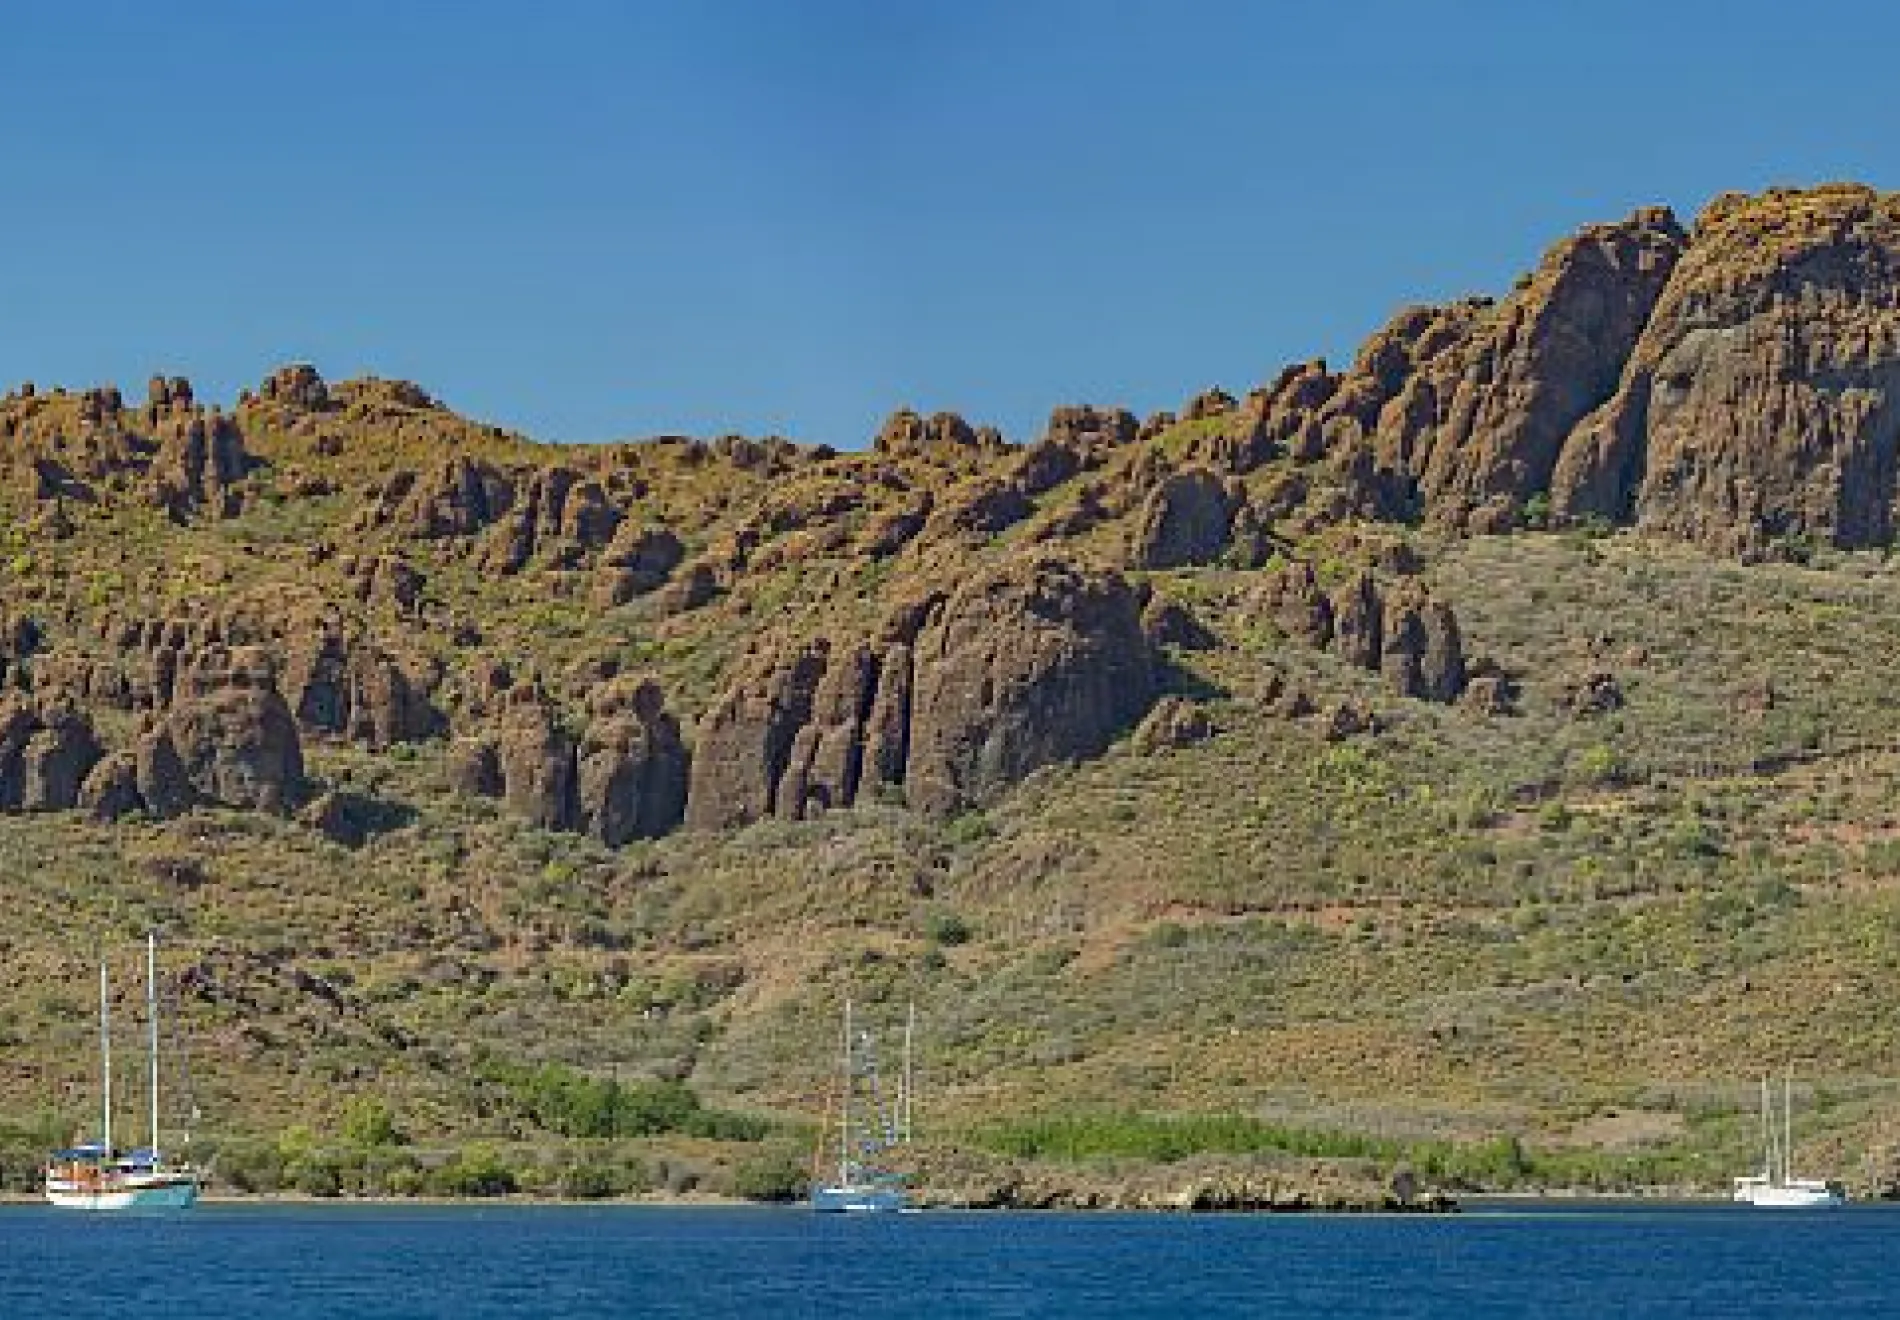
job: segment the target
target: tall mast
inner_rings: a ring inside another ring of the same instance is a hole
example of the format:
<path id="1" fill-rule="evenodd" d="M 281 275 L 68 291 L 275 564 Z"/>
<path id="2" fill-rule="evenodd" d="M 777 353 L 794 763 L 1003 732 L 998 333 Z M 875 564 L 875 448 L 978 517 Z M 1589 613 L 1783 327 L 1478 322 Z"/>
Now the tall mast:
<path id="1" fill-rule="evenodd" d="M 913 1046 L 916 1018 L 914 1002 L 909 1005 L 904 1040 L 904 1047 L 900 1128 L 902 1141 L 909 1142 L 912 1137 L 912 1122 L 914 1089 Z"/>
<path id="2" fill-rule="evenodd" d="M 851 1091 L 853 1083 L 851 1054 L 852 1024 L 851 1000 L 847 997 L 844 1006 L 844 1020 L 842 1060 L 842 1087 L 839 1148 L 840 1153 L 839 1180 L 841 1186 L 851 1185 L 849 1148 Z"/>
<path id="3" fill-rule="evenodd" d="M 111 1067 L 108 975 L 106 963 L 102 956 L 100 967 L 100 1029 L 102 1084 L 102 1141 L 109 1156 L 112 1149 L 112 1071 Z"/>
<path id="4" fill-rule="evenodd" d="M 1782 1181 L 1786 1184 L 1791 1178 L 1792 1118 L 1791 1098 L 1792 1094 L 1792 1070 L 1790 1066 L 1784 1078 L 1784 1103 L 1783 1107 L 1784 1127 L 1784 1140 L 1782 1150 Z"/>
<path id="5" fill-rule="evenodd" d="M 159 1031 L 156 989 L 156 934 L 148 931 L 146 1003 L 149 1035 L 148 1042 L 150 1086 L 150 1107 L 149 1144 L 154 1165 L 159 1162 L 159 1083 L 160 1079 L 159 1056 Z"/>
<path id="6" fill-rule="evenodd" d="M 1774 1120 L 1770 1079 L 1765 1074 L 1761 1082 L 1761 1113 L 1764 1144 L 1764 1176 L 1771 1184 L 1776 1180 L 1779 1164 L 1776 1153 L 1777 1143 L 1777 1128 Z"/>

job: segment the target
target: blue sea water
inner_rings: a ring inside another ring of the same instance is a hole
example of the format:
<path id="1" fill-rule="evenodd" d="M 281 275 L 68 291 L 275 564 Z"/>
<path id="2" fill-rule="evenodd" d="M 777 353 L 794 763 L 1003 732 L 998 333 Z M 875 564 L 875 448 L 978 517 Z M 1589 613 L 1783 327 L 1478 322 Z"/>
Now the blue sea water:
<path id="1" fill-rule="evenodd" d="M 208 1206 L 171 1218 L 92 1217 L 36 1207 L 0 1207 L 0 1317 L 70 1316 L 334 1318 L 632 1316 L 1210 1317 L 1217 1316 L 1422 1317 L 1867 1316 L 1900 1314 L 1900 1210 L 1874 1206 L 1791 1214 L 1727 1207 L 1492 1210 L 1445 1217 L 1347 1217 L 948 1213 L 846 1219 L 781 1208 Z"/>

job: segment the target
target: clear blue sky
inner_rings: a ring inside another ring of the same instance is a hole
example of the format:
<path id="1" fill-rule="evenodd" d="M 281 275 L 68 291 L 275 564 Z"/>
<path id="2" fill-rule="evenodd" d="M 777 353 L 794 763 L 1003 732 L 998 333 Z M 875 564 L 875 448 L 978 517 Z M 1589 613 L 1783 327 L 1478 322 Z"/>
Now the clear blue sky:
<path id="1" fill-rule="evenodd" d="M 1578 224 L 1664 201 L 1688 216 L 1719 190 L 1850 177 L 1900 187 L 1899 7 L 1871 3 L 1276 0 L 710 0 L 510 3 L 14 0 L 0 19 L 0 382 L 117 383 L 139 396 L 151 371 L 182 372 L 222 399 L 284 360 L 311 359 L 331 378 L 367 372 L 416 379 L 461 410 L 551 439 L 770 431 L 857 447 L 892 407 L 949 408 L 1030 439 L 1051 406 L 1075 400 L 1169 408 L 1208 383 L 1242 391 L 1294 358 L 1345 355 L 1399 304 L 1503 289 L 1548 243 Z"/>

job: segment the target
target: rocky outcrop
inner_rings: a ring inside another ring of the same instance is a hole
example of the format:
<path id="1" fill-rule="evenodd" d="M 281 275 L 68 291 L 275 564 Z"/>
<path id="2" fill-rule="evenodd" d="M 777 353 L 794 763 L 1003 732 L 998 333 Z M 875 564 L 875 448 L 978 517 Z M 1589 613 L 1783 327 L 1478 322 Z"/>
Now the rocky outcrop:
<path id="1" fill-rule="evenodd" d="M 937 595 L 904 612 L 881 641 L 839 642 L 819 638 L 755 654 L 733 685 L 700 722 L 695 747 L 686 820 L 699 828 L 725 828 L 772 815 L 797 819 L 818 810 L 849 806 L 879 791 L 901 788 L 911 806 L 942 814 L 982 801 L 1039 766 L 1096 753 L 1147 709 L 1155 687 L 1153 650 L 1142 630 L 1138 596 L 1117 574 L 1083 571 L 1060 561 L 1045 560 L 996 568 L 949 595 Z"/>
<path id="2" fill-rule="evenodd" d="M 1218 646 L 1220 639 L 1183 603 L 1155 594 L 1143 608 L 1141 619 L 1144 634 L 1153 648 L 1173 647 L 1192 651 L 1211 650 Z"/>
<path id="3" fill-rule="evenodd" d="M 37 622 L 24 613 L 10 612 L 0 606 L 0 690 L 25 687 L 27 680 L 27 661 L 39 649 L 42 639 L 42 630 Z"/>
<path id="4" fill-rule="evenodd" d="M 509 475 L 492 463 L 458 454 L 445 460 L 425 476 L 408 469 L 398 470 L 382 484 L 368 512 L 371 525 L 389 525 L 411 539 L 433 539 L 471 536 L 494 524 L 515 507 L 516 486 Z"/>
<path id="5" fill-rule="evenodd" d="M 1207 741 L 1218 733 L 1218 725 L 1205 705 L 1170 694 L 1161 698 L 1137 727 L 1129 742 L 1132 750 L 1141 755 L 1152 755 L 1171 749 L 1183 748 Z"/>
<path id="6" fill-rule="evenodd" d="M 150 716 L 130 749 L 109 753 L 87 714 L 67 703 L 17 696 L 0 705 L 0 810 L 56 811 L 82 807 L 101 819 L 115 820 L 135 810 L 167 819 L 202 801 L 238 808 L 282 811 L 293 801 L 303 782 L 301 749 L 288 708 L 269 682 L 269 667 L 250 652 L 215 652 L 201 657 L 168 713 Z"/>
<path id="7" fill-rule="evenodd" d="M 1566 516 L 1634 517 L 1644 525 L 1725 553 L 1756 554 L 1789 540 L 1821 540 L 1848 547 L 1885 544 L 1893 537 L 1900 404 L 1900 196 L 1844 185 L 1806 191 L 1774 190 L 1758 197 L 1727 196 L 1714 201 L 1697 222 L 1691 244 L 1642 335 L 1614 397 L 1570 437 L 1552 484 L 1552 507 Z"/>
<path id="8" fill-rule="evenodd" d="M 259 398 L 296 412 L 314 412 L 328 410 L 332 405 L 331 395 L 325 382 L 314 366 L 300 363 L 279 368 L 261 383 L 258 392 Z"/>
<path id="9" fill-rule="evenodd" d="M 663 526 L 628 521 L 621 525 L 600 560 L 595 574 L 594 603 L 604 607 L 618 606 L 663 587 L 685 558 L 685 546 L 676 534 Z"/>
<path id="10" fill-rule="evenodd" d="M 510 705 L 500 722 L 496 746 L 503 801 L 513 814 L 540 828 L 557 831 L 572 829 L 577 819 L 575 741 L 563 726 L 554 705 L 539 691 L 526 686 L 511 697 Z"/>
<path id="11" fill-rule="evenodd" d="M 1044 442 L 1065 447 L 1078 454 L 1093 456 L 1134 444 L 1140 436 L 1140 425 L 1132 413 L 1121 408 L 1099 408 L 1088 404 L 1055 408 L 1052 412 L 1045 430 Z"/>
<path id="12" fill-rule="evenodd" d="M 208 653 L 190 673 L 188 685 L 164 721 L 162 737 L 170 743 L 170 755 L 160 747 L 153 748 L 153 770 L 163 774 L 173 756 L 195 796 L 225 806 L 283 813 L 301 791 L 304 776 L 302 750 L 294 715 L 272 682 L 267 658 L 249 652 Z M 155 792 L 171 790 L 172 785 L 154 785 Z"/>
<path id="13" fill-rule="evenodd" d="M 1327 461 L 1348 511 L 1405 516 L 1421 510 L 1439 523 L 1508 528 L 1526 503 L 1548 489 L 1571 431 L 1616 392 L 1624 369 L 1688 241 L 1668 211 L 1651 208 L 1614 224 L 1590 226 L 1552 247 L 1540 265 L 1502 304 L 1481 298 L 1403 311 L 1365 342 L 1349 369 L 1335 376 L 1319 361 L 1291 367 L 1235 410 L 1198 402 L 1190 412 L 1226 422 L 1195 440 L 1195 452 L 1218 471 L 1244 474 L 1282 452 L 1300 463 Z"/>
<path id="14" fill-rule="evenodd" d="M 830 642 L 823 639 L 782 650 L 769 650 L 753 658 L 737 681 L 699 722 L 685 818 L 695 827 L 719 829 L 775 815 L 795 818 L 803 814 L 804 798 L 780 791 L 798 736 L 812 718 L 814 700 L 830 659 Z"/>
<path id="15" fill-rule="evenodd" d="M 1377 671 L 1381 666 L 1385 621 L 1384 602 L 1376 580 L 1369 571 L 1362 571 L 1339 589 L 1332 599 L 1331 610 L 1333 621 L 1331 648 L 1348 663 L 1360 668 Z"/>
<path id="16" fill-rule="evenodd" d="M 1122 577 L 1047 559 L 1009 566 L 971 581 L 952 594 L 916 639 L 910 741 L 904 792 L 913 808 L 947 813 L 986 800 L 1040 766 L 1098 754 L 1149 707 L 1155 691 L 1155 660 L 1141 629 L 1139 600 Z"/>
<path id="17" fill-rule="evenodd" d="M 227 518 L 241 511 L 242 501 L 238 485 L 255 463 L 245 448 L 242 435 L 234 420 L 213 410 L 209 415 L 195 412 L 167 420 L 159 427 L 157 452 L 152 459 L 148 477 L 152 502 L 180 523 L 200 514 Z M 178 407 L 174 394 L 171 407 Z"/>
<path id="18" fill-rule="evenodd" d="M 1265 580 L 1259 595 L 1260 607 L 1282 634 L 1316 648 L 1323 648 L 1333 640 L 1335 607 L 1321 586 L 1311 563 L 1301 560 L 1290 560 Z"/>
<path id="19" fill-rule="evenodd" d="M 364 558 L 347 556 L 338 564 L 346 576 L 352 580 L 355 598 L 366 605 L 386 607 L 401 617 L 413 618 L 419 616 L 427 577 L 406 558 L 397 554 L 383 554 Z"/>
<path id="20" fill-rule="evenodd" d="M 464 706 L 470 713 L 498 712 L 493 729 L 464 735 L 449 745 L 446 778 L 457 793 L 501 799 L 511 813 L 543 829 L 587 833 L 611 847 L 667 833 L 678 825 L 684 813 L 688 760 L 677 721 L 665 710 L 661 687 L 649 679 L 619 677 L 590 696 L 584 721 L 569 718 L 537 684 L 524 683 Z M 569 726 L 583 725 L 577 736 Z M 496 681 L 508 682 L 504 670 Z"/>
<path id="21" fill-rule="evenodd" d="M 498 748 L 494 738 L 486 736 L 472 736 L 456 739 L 449 747 L 446 758 L 446 778 L 452 790 L 467 796 L 501 797 L 504 787 Z"/>
<path id="22" fill-rule="evenodd" d="M 972 428 L 960 415 L 940 411 L 926 419 L 910 409 L 900 409 L 887 418 L 873 442 L 874 453 L 897 458 L 919 458 L 953 462 L 998 453 L 1004 448 L 1001 436 L 992 428 Z"/>
<path id="23" fill-rule="evenodd" d="M 18 695 L 0 702 L 0 810 L 65 811 L 78 804 L 82 784 L 104 753 L 90 721 L 78 710 L 60 703 L 43 703 Z"/>
<path id="24" fill-rule="evenodd" d="M 86 811 L 96 819 L 105 822 L 116 821 L 145 807 L 138 788 L 136 756 L 119 751 L 101 759 L 88 774 L 81 788 L 75 805 Z"/>
<path id="25" fill-rule="evenodd" d="M 1283 635 L 1312 647 L 1329 649 L 1352 666 L 1383 674 L 1398 695 L 1444 703 L 1454 702 L 1464 691 L 1469 677 L 1464 642 L 1454 611 L 1409 580 L 1390 590 L 1369 570 L 1361 570 L 1328 597 L 1309 562 L 1289 561 L 1268 577 L 1256 594 L 1254 608 L 1268 617 Z"/>
<path id="26" fill-rule="evenodd" d="M 610 543 L 623 516 L 600 483 L 567 466 L 554 465 L 527 474 L 516 482 L 516 497 L 488 535 L 481 561 L 485 568 L 505 576 L 520 573 L 535 559 L 554 569 L 571 569 Z"/>
<path id="27" fill-rule="evenodd" d="M 302 730 L 360 742 L 374 749 L 384 749 L 396 743 L 424 740 L 440 732 L 444 719 L 429 699 L 426 685 L 397 659 L 363 638 L 349 636 L 334 620 L 295 630 L 287 647 L 281 689 Z"/>
<path id="28" fill-rule="evenodd" d="M 1129 565 L 1143 569 L 1169 569 L 1213 563 L 1226 547 L 1235 508 L 1221 479 L 1205 468 L 1189 468 L 1170 474 L 1154 489 L 1143 506 L 1130 548 Z"/>
<path id="29" fill-rule="evenodd" d="M 658 837 L 672 830 L 683 819 L 687 790 L 688 760 L 677 720 L 665 711 L 663 692 L 652 680 L 622 679 L 601 690 L 590 703 L 593 718 L 577 751 L 576 802 L 579 828 L 612 848 L 637 839 Z"/>
<path id="30" fill-rule="evenodd" d="M 198 794 L 168 724 L 161 723 L 147 729 L 138 740 L 133 752 L 135 781 L 140 801 L 147 812 L 156 818 L 167 819 L 181 815 L 192 806 Z"/>
<path id="31" fill-rule="evenodd" d="M 1573 427 L 1615 392 L 1625 365 L 1685 248 L 1686 236 L 1669 210 L 1640 210 L 1622 223 L 1589 226 L 1554 246 L 1520 289 L 1497 308 L 1463 351 L 1447 356 L 1445 370 L 1414 381 L 1378 430 L 1383 458 L 1405 462 L 1416 477 L 1425 502 L 1440 521 L 1462 523 L 1472 509 L 1499 502 L 1513 509 L 1549 487 L 1562 448 Z"/>

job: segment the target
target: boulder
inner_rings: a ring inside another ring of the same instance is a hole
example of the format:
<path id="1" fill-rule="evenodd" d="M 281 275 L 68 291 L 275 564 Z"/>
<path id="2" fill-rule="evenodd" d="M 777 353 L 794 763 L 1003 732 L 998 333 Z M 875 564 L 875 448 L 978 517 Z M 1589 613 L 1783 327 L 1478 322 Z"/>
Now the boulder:
<path id="1" fill-rule="evenodd" d="M 1263 583 L 1259 597 L 1260 606 L 1283 635 L 1315 647 L 1325 647 L 1333 640 L 1335 607 L 1319 583 L 1312 565 L 1305 561 L 1289 561 Z"/>
<path id="2" fill-rule="evenodd" d="M 1171 694 L 1161 698 L 1137 727 L 1131 739 L 1131 747 L 1137 754 L 1152 755 L 1166 750 L 1186 747 L 1212 739 L 1219 729 L 1207 706 Z"/>

